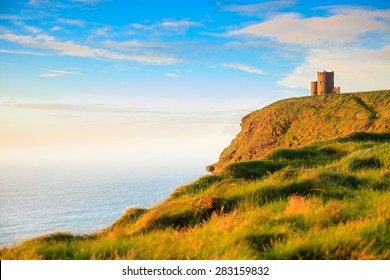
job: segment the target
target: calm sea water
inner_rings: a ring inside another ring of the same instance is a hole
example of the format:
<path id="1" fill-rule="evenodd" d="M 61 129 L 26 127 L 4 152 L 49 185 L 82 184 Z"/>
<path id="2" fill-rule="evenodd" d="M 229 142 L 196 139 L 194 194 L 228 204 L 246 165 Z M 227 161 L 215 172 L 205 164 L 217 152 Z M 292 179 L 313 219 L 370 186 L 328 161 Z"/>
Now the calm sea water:
<path id="1" fill-rule="evenodd" d="M 58 165 L 56 166 L 24 166 L 0 167 L 0 246 L 8 246 L 32 237 L 57 231 L 64 231 L 76 233 L 86 233 L 95 231 L 110 225 L 129 207 L 149 207 L 167 197 L 176 187 L 188 183 L 201 176 L 203 172 L 199 169 L 185 168 L 186 173 L 175 168 L 162 170 L 148 170 L 142 173 L 131 168 L 98 167 L 94 166 L 70 166 Z"/>

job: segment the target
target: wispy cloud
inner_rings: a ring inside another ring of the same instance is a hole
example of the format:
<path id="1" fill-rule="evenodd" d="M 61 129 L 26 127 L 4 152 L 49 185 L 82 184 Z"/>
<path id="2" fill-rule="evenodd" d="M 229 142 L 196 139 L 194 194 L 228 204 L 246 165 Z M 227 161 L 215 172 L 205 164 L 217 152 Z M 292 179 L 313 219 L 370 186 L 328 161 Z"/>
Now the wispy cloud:
<path id="1" fill-rule="evenodd" d="M 95 48 L 83 45 L 77 44 L 72 41 L 64 41 L 66 42 L 58 41 L 55 37 L 42 34 L 33 36 L 17 35 L 10 33 L 0 34 L 0 39 L 17 43 L 24 46 L 55 51 L 60 55 L 84 57 L 117 60 L 122 60 L 133 61 L 138 63 L 153 64 L 173 64 L 179 61 L 178 59 L 169 56 L 155 55 L 151 54 L 143 55 L 135 55 L 110 51 L 110 50 L 99 48 Z"/>
<path id="2" fill-rule="evenodd" d="M 326 17 L 315 17 L 305 18 L 298 14 L 294 13 L 278 14 L 264 22 L 248 26 L 239 30 L 229 32 L 228 35 L 250 35 L 248 36 L 273 38 L 282 43 L 307 44 L 311 44 L 325 42 L 346 42 L 356 40 L 360 35 L 374 31 L 388 31 L 390 27 L 389 21 L 390 17 L 390 10 L 383 10 L 379 11 L 356 9 L 349 9 L 344 11 L 338 11 L 338 14 Z"/>
<path id="3" fill-rule="evenodd" d="M 0 49 L 0 53 L 5 53 L 21 55 L 29 55 L 42 56 L 47 55 L 44 53 L 31 51 L 19 50 L 12 50 Z"/>
<path id="4" fill-rule="evenodd" d="M 171 47 L 166 43 L 153 42 L 147 41 L 142 41 L 136 40 L 117 42 L 109 40 L 106 40 L 101 44 L 105 47 L 112 49 L 121 49 L 123 50 L 137 48 L 166 48 Z"/>
<path id="5" fill-rule="evenodd" d="M 262 70 L 261 69 L 252 67 L 247 65 L 241 64 L 222 64 L 223 67 L 228 68 L 234 69 L 250 73 L 261 75 L 265 74 L 266 73 Z"/>
<path id="6" fill-rule="evenodd" d="M 191 27 L 200 26 L 204 25 L 200 22 L 196 22 L 185 19 L 178 20 L 168 19 L 163 19 L 165 20 L 154 22 L 156 23 L 148 24 L 144 24 L 134 23 L 129 26 L 137 29 L 148 30 L 152 30 L 160 28 L 167 29 L 175 30 L 182 29 L 187 29 Z"/>
<path id="7" fill-rule="evenodd" d="M 45 69 L 46 73 L 43 73 L 38 75 L 39 77 L 50 78 L 66 76 L 78 75 L 82 75 L 82 74 L 77 72 L 73 72 L 61 70 L 55 70 Z"/>
<path id="8" fill-rule="evenodd" d="M 51 30 L 54 31 L 58 31 L 62 29 L 60 26 L 56 25 L 57 26 L 52 27 Z"/>
<path id="9" fill-rule="evenodd" d="M 86 104 L 78 105 L 68 104 L 46 103 L 32 103 L 4 102 L 0 103 L 0 107 L 4 107 L 18 109 L 29 109 L 49 111 L 54 111 L 77 112 L 118 112 L 116 113 L 123 112 L 138 112 L 143 110 L 139 108 L 123 108 L 119 111 L 118 108 L 112 108 L 107 106 L 101 105 L 84 105 Z"/>
<path id="10" fill-rule="evenodd" d="M 85 23 L 85 21 L 80 19 L 72 19 L 62 18 L 58 18 L 57 21 L 64 24 L 72 26 L 83 27 L 84 27 Z"/>
<path id="11" fill-rule="evenodd" d="M 66 116 L 79 117 L 83 114 L 97 113 L 110 114 L 118 117 L 128 125 L 153 124 L 163 125 L 192 124 L 200 124 L 205 123 L 209 124 L 214 123 L 221 123 L 226 125 L 226 123 L 231 121 L 232 116 L 239 119 L 243 114 L 248 112 L 248 110 L 232 110 L 220 111 L 216 110 L 212 111 L 190 112 L 174 112 L 151 110 L 147 108 L 139 107 L 129 107 L 102 105 L 93 105 L 85 104 L 77 105 L 53 103 L 20 103 L 15 100 L 9 100 L 4 102 L 0 102 L 0 108 L 6 108 L 18 110 L 36 110 L 52 112 L 54 116 Z"/>
<path id="12" fill-rule="evenodd" d="M 170 77 L 177 77 L 177 74 L 176 73 L 172 73 L 169 72 L 165 73 L 165 76 Z"/>
<path id="13" fill-rule="evenodd" d="M 65 1 L 55 0 L 31 0 L 27 2 L 27 5 L 32 6 L 46 6 L 64 7 L 64 4 L 59 3 Z M 108 1 L 106 0 L 69 0 L 69 2 L 74 2 L 75 4 L 79 3 L 81 5 L 85 4 L 86 5 L 96 4 L 101 2 Z"/>
<path id="14" fill-rule="evenodd" d="M 106 36 L 108 35 L 110 30 L 111 30 L 111 27 L 107 26 L 106 26 L 99 28 L 94 31 L 95 36 Z"/>
<path id="15" fill-rule="evenodd" d="M 94 4 L 106 1 L 108 0 L 70 0 L 73 2 L 77 2 L 87 4 Z"/>
<path id="16" fill-rule="evenodd" d="M 42 8 L 46 10 L 52 8 L 61 9 L 71 7 L 67 4 L 69 3 L 64 4 L 64 1 L 54 0 L 31 0 L 27 2 L 26 5 L 35 8 Z"/>
<path id="17" fill-rule="evenodd" d="M 32 33 L 37 34 L 42 32 L 42 30 L 33 26 L 24 25 L 24 27 L 28 32 Z"/>
<path id="18" fill-rule="evenodd" d="M 29 19 L 27 17 L 18 15 L 4 14 L 0 14 L 0 20 L 13 20 L 17 21 Z"/>
<path id="19" fill-rule="evenodd" d="M 31 0 L 27 2 L 27 6 L 28 5 L 34 6 L 39 5 L 43 3 L 45 4 L 49 2 L 49 0 Z"/>
<path id="20" fill-rule="evenodd" d="M 150 32 L 156 35 L 173 35 L 183 33 L 189 29 L 195 27 L 200 27 L 204 26 L 202 22 L 198 22 L 187 19 L 182 19 L 178 20 L 172 19 L 164 19 L 164 20 L 151 23 L 133 23 L 127 26 L 129 28 L 128 32 L 132 33 L 141 31 L 145 31 Z"/>
<path id="21" fill-rule="evenodd" d="M 261 3 L 253 4 L 246 4 L 242 5 L 238 4 L 233 4 L 222 6 L 222 10 L 226 11 L 239 13 L 239 14 L 251 16 L 256 15 L 263 15 L 264 17 L 265 12 L 274 11 L 278 10 L 295 5 L 297 1 L 295 0 L 277 0 L 275 1 L 270 1 Z"/>
<path id="22" fill-rule="evenodd" d="M 48 78 L 52 78 L 64 76 L 64 75 L 56 73 L 43 73 L 38 75 L 39 77 Z"/>
<path id="23" fill-rule="evenodd" d="M 180 20 L 164 20 L 161 22 L 157 24 L 157 25 L 167 29 L 186 29 L 192 27 L 198 26 L 202 26 L 203 24 L 200 22 L 196 22 L 184 19 Z"/>

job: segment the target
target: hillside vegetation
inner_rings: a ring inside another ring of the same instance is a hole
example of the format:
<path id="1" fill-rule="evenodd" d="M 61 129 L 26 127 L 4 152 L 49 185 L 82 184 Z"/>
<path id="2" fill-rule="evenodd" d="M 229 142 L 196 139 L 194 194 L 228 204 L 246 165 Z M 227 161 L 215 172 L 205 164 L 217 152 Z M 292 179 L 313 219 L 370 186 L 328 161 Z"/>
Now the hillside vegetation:
<path id="1" fill-rule="evenodd" d="M 8 248 L 0 249 L 0 259 L 390 259 L 390 130 L 389 115 L 390 91 L 377 92 L 298 98 L 278 102 L 245 117 L 242 124 L 243 129 L 221 156 L 221 162 L 217 164 L 214 170 L 216 174 L 205 176 L 190 184 L 178 188 L 163 202 L 149 209 L 130 208 L 112 226 L 90 235 L 76 235 L 69 233 L 57 233 L 32 239 Z"/>
<path id="2" fill-rule="evenodd" d="M 222 153 L 218 162 L 208 167 L 208 171 L 218 174 L 230 163 L 264 158 L 277 148 L 288 148 L 301 147 L 311 143 L 343 137 L 354 132 L 385 132 L 390 130 L 390 90 L 382 90 L 380 91 L 362 92 L 346 94 L 334 94 L 310 97 L 293 98 L 279 101 L 245 116 L 242 120 L 240 132 L 232 142 Z"/>
<path id="3" fill-rule="evenodd" d="M 149 209 L 129 209 L 111 227 L 91 235 L 73 235 L 69 233 L 58 233 L 33 239 L 11 248 L 0 250 L 0 259 L 390 259 L 390 134 L 356 133 L 347 137 L 309 145 L 299 149 L 280 149 L 274 151 L 261 161 L 252 161 L 232 164 L 220 175 L 205 176 L 191 184 L 179 188 L 164 202 Z"/>

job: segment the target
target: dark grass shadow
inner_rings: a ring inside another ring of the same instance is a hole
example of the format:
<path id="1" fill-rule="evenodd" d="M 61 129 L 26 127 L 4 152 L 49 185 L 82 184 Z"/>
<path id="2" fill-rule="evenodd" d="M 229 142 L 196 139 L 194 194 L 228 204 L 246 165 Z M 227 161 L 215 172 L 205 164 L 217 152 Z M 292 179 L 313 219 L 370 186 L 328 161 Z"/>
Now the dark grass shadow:
<path id="1" fill-rule="evenodd" d="M 382 161 L 374 156 L 370 157 L 364 158 L 355 158 L 351 160 L 348 166 L 350 170 L 355 171 L 357 171 L 365 169 L 380 169 L 383 165 Z"/>
<path id="2" fill-rule="evenodd" d="M 189 210 L 184 211 L 176 214 L 169 214 L 163 215 L 157 218 L 150 220 L 147 224 L 142 230 L 142 232 L 145 232 L 157 229 L 173 228 L 174 229 L 180 230 L 184 228 L 189 228 L 202 223 L 206 222 L 210 219 L 213 214 L 220 215 L 231 212 L 234 208 L 236 206 L 233 202 L 217 196 L 210 195 L 205 197 L 195 200 L 192 204 Z"/>
<path id="3" fill-rule="evenodd" d="M 264 233 L 262 234 L 253 234 L 249 235 L 244 238 L 244 241 L 248 243 L 251 248 L 261 253 L 263 253 L 272 248 L 273 244 L 276 242 L 283 242 L 286 240 L 287 236 L 286 234 L 278 233 Z"/>
<path id="4" fill-rule="evenodd" d="M 377 133 L 359 132 L 355 132 L 345 137 L 339 138 L 335 140 L 332 141 L 335 142 L 342 142 L 340 143 L 347 142 L 386 142 L 390 141 L 390 133 Z"/>
<path id="5" fill-rule="evenodd" d="M 190 184 L 180 187 L 173 192 L 170 197 L 172 199 L 177 198 L 184 195 L 188 195 L 190 196 L 195 195 L 207 189 L 213 185 L 213 184 L 221 181 L 225 178 L 224 177 L 216 175 L 208 175 L 200 178 L 194 182 Z"/>
<path id="6" fill-rule="evenodd" d="M 37 238 L 33 240 L 36 240 L 46 242 L 52 241 L 55 242 L 72 242 L 77 241 L 94 240 L 96 236 L 92 235 L 86 235 L 74 234 L 66 232 L 57 232 L 55 233 L 48 234 Z"/>
<path id="7" fill-rule="evenodd" d="M 117 227 L 121 227 L 133 224 L 144 214 L 148 211 L 147 209 L 139 208 L 128 208 L 130 209 L 126 209 L 125 213 L 117 220 L 113 223 L 109 229 L 113 229 Z"/>
<path id="8" fill-rule="evenodd" d="M 265 176 L 273 173 L 287 166 L 287 164 L 285 163 L 269 161 L 264 161 L 261 160 L 257 161 L 250 161 L 234 163 L 229 165 L 225 168 L 223 172 L 225 176 L 229 176 L 235 178 L 240 178 L 246 180 L 252 180 L 259 179 Z"/>

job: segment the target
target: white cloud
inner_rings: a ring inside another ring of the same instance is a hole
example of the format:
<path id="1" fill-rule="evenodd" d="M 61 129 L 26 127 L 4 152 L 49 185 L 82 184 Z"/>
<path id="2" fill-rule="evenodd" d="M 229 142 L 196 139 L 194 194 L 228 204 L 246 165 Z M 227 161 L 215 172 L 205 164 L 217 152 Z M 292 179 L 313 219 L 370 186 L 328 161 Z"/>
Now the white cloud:
<path id="1" fill-rule="evenodd" d="M 142 48 L 167 48 L 168 46 L 169 45 L 161 43 L 153 42 L 145 42 L 137 40 L 136 40 L 117 42 L 109 40 L 107 40 L 103 42 L 103 46 L 113 49 L 123 49 Z"/>
<path id="2" fill-rule="evenodd" d="M 69 7 L 69 5 L 65 5 L 58 2 L 66 2 L 64 1 L 43 0 L 29 0 L 31 1 L 27 2 L 27 5 L 34 6 L 42 6 L 46 7 L 50 6 L 59 7 Z M 70 2 L 79 3 L 80 3 L 80 5 L 84 4 L 88 5 L 91 4 L 95 4 L 106 1 L 108 0 L 69 0 Z"/>
<path id="3" fill-rule="evenodd" d="M 57 26 L 52 27 L 51 30 L 54 31 L 58 31 L 62 29 L 60 26 L 56 25 Z"/>
<path id="4" fill-rule="evenodd" d="M 40 8 L 46 9 L 51 8 L 62 9 L 71 7 L 67 4 L 68 3 L 64 4 L 65 1 L 43 0 L 31 0 L 25 4 L 35 7 Z"/>
<path id="5" fill-rule="evenodd" d="M 199 22 L 197 22 L 181 19 L 183 20 L 164 20 L 161 22 L 157 24 L 157 25 L 167 29 L 185 29 L 196 26 L 202 26 L 203 24 Z"/>
<path id="6" fill-rule="evenodd" d="M 87 4 L 93 4 L 105 1 L 106 0 L 70 0 L 73 2 L 77 2 Z"/>
<path id="7" fill-rule="evenodd" d="M 0 14 L 0 20 L 24 20 L 28 19 L 28 18 L 18 15 L 2 14 Z"/>
<path id="8" fill-rule="evenodd" d="M 83 20 L 77 19 L 70 19 L 62 18 L 58 18 L 57 21 L 63 23 L 67 25 L 80 27 L 84 27 L 85 23 Z"/>
<path id="9" fill-rule="evenodd" d="M 177 77 L 177 74 L 173 73 L 165 73 L 165 76 L 172 77 Z"/>
<path id="10" fill-rule="evenodd" d="M 42 4 L 45 4 L 49 2 L 49 0 L 29 0 L 31 1 L 27 2 L 27 5 L 30 5 L 34 6 Z"/>
<path id="11" fill-rule="evenodd" d="M 390 88 L 390 81 L 388 77 L 390 66 L 390 45 L 377 49 L 350 48 L 338 49 L 312 49 L 306 59 L 305 63 L 295 68 L 293 72 L 278 82 L 279 85 L 290 88 L 309 88 L 310 84 L 310 80 L 314 80 L 317 71 L 335 71 L 335 86 L 340 86 L 342 92 L 349 92 Z"/>
<path id="12" fill-rule="evenodd" d="M 50 78 L 57 77 L 65 76 L 64 75 L 57 73 L 43 73 L 38 75 L 40 77 Z"/>
<path id="13" fill-rule="evenodd" d="M 55 70 L 45 69 L 46 71 L 60 74 L 67 75 L 81 75 L 81 73 L 75 72 L 66 71 L 62 70 Z"/>
<path id="14" fill-rule="evenodd" d="M 253 4 L 247 4 L 243 5 L 237 4 L 233 4 L 227 5 L 222 7 L 222 10 L 226 11 L 235 12 L 245 15 L 264 15 L 264 12 L 273 11 L 288 7 L 295 5 L 297 1 L 295 0 L 276 0 L 274 1 L 270 1 L 261 3 Z"/>
<path id="15" fill-rule="evenodd" d="M 246 72 L 256 74 L 262 75 L 266 73 L 263 70 L 246 65 L 242 64 L 222 64 L 222 66 L 226 68 L 230 68 Z"/>
<path id="16" fill-rule="evenodd" d="M 42 31 L 41 29 L 31 26 L 25 25 L 24 27 L 28 32 L 36 34 L 41 33 Z"/>
<path id="17" fill-rule="evenodd" d="M 106 27 L 99 28 L 95 30 L 95 35 L 98 36 L 107 36 L 109 31 L 112 29 L 108 26 L 104 26 Z"/>
<path id="18" fill-rule="evenodd" d="M 142 24 L 136 23 L 132 23 L 134 24 L 130 24 L 129 27 L 137 29 L 145 29 L 149 27 L 147 26 Z"/>
<path id="19" fill-rule="evenodd" d="M 258 37 L 266 37 L 275 39 L 280 42 L 286 43 L 305 44 L 309 44 L 325 42 L 341 42 L 352 41 L 356 39 L 361 35 L 373 31 L 388 31 L 390 28 L 389 22 L 390 16 L 390 10 L 374 11 L 358 9 L 349 9 L 339 11 L 339 13 L 328 17 L 320 17 L 302 18 L 302 16 L 294 13 L 278 14 L 264 22 L 248 26 L 239 30 L 229 32 L 228 35 L 246 35 Z"/>
<path id="20" fill-rule="evenodd" d="M 12 50 L 0 49 L 0 53 L 19 54 L 17 55 L 31 55 L 42 56 L 46 55 L 46 54 L 38 52 L 31 51 L 17 50 Z"/>
<path id="21" fill-rule="evenodd" d="M 49 78 L 58 77 L 74 75 L 82 75 L 82 74 L 77 72 L 73 72 L 61 70 L 55 70 L 45 69 L 46 73 L 39 74 L 38 76 L 40 77 L 44 77 Z"/>
<path id="22" fill-rule="evenodd" d="M 127 26 L 134 31 L 147 31 L 151 32 L 155 34 L 173 34 L 182 33 L 191 28 L 195 27 L 199 27 L 203 26 L 203 22 L 197 22 L 186 19 L 177 20 L 171 19 L 164 19 L 164 20 L 146 24 L 134 23 Z M 131 34 L 131 29 L 130 32 Z"/>
<path id="23" fill-rule="evenodd" d="M 110 51 L 102 48 L 93 48 L 88 46 L 76 44 L 72 41 L 67 41 L 63 42 L 59 41 L 54 37 L 43 34 L 32 36 L 17 35 L 9 33 L 4 34 L 0 34 L 0 39 L 17 43 L 24 46 L 42 49 L 57 51 L 58 55 L 74 56 L 94 58 L 117 60 L 125 60 L 149 64 L 173 64 L 179 61 L 176 58 L 168 56 L 152 55 L 134 55 Z"/>

